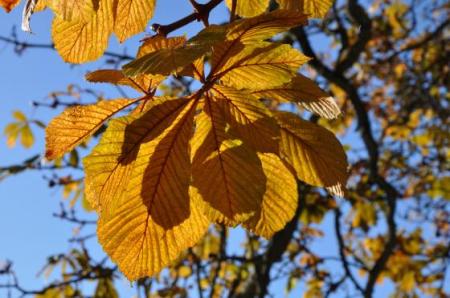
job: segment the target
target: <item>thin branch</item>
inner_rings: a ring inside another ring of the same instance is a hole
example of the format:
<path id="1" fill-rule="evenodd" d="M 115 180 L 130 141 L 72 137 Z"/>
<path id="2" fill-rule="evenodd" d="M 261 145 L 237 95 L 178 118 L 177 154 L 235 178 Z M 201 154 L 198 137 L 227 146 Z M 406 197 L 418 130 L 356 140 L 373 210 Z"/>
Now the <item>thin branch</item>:
<path id="1" fill-rule="evenodd" d="M 346 275 L 351 281 L 357 290 L 358 290 L 362 293 L 364 292 L 363 288 L 361 286 L 357 281 L 353 275 L 349 266 L 349 264 L 347 258 L 345 254 L 345 244 L 342 235 L 340 226 L 340 222 L 341 212 L 339 208 L 337 208 L 333 211 L 335 211 L 335 231 L 338 242 L 339 253 L 344 269 Z"/>
<path id="2" fill-rule="evenodd" d="M 220 4 L 224 0 L 212 0 L 205 4 L 200 4 L 196 3 L 196 8 L 194 12 L 184 17 L 179 20 L 174 22 L 167 25 L 162 25 L 156 23 L 152 25 L 152 29 L 158 34 L 165 36 L 174 31 L 192 22 L 197 21 L 201 21 L 209 18 L 209 14 L 214 8 Z"/>
<path id="3" fill-rule="evenodd" d="M 23 52 L 25 49 L 29 48 L 46 49 L 50 49 L 55 50 L 54 44 L 35 43 L 31 43 L 20 41 L 18 39 L 1 36 L 0 37 L 0 41 L 6 42 L 7 43 L 12 44 L 16 47 L 16 51 L 19 53 Z M 122 60 L 132 60 L 133 58 L 134 57 L 124 54 L 120 54 L 108 51 L 107 51 L 103 54 L 106 56 L 116 58 Z"/>

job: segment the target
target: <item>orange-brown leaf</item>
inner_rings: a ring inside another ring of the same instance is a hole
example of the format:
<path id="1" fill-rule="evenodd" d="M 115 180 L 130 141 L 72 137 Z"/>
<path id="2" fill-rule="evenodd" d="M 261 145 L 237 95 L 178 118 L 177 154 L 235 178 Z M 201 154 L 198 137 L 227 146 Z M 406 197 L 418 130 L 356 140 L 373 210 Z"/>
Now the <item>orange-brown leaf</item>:
<path id="1" fill-rule="evenodd" d="M 104 122 L 117 113 L 138 100 L 120 99 L 115 100 L 101 101 L 95 104 L 83 106 L 76 106 L 67 108 L 62 114 L 52 120 L 46 129 L 46 158 L 50 160 L 57 158 L 70 151 L 98 130 Z"/>

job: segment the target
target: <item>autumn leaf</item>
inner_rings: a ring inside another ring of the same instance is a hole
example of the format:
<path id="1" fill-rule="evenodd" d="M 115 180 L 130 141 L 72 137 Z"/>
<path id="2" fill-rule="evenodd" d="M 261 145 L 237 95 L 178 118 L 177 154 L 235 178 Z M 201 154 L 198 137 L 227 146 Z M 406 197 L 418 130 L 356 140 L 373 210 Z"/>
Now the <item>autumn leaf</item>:
<path id="1" fill-rule="evenodd" d="M 267 9 L 269 2 L 269 0 L 248 0 L 246 1 L 234 1 L 236 2 L 236 6 L 235 10 L 237 14 L 243 17 L 251 17 L 256 16 L 263 13 Z M 226 4 L 231 11 L 232 9 L 232 4 L 233 0 L 226 0 Z"/>
<path id="2" fill-rule="evenodd" d="M 225 26 L 226 30 L 226 39 L 238 41 L 244 44 L 254 42 L 265 40 L 296 26 L 305 25 L 307 21 L 307 17 L 304 13 L 300 13 L 295 11 L 277 10 L 261 15 L 256 17 L 239 20 Z"/>
<path id="3" fill-rule="evenodd" d="M 319 115 L 325 118 L 331 119 L 335 118 L 340 114 L 340 110 L 334 99 L 321 89 L 311 80 L 299 74 L 297 74 L 291 81 L 284 85 L 251 92 L 255 95 L 262 98 L 273 99 L 282 102 L 293 102 L 297 103 L 302 107 Z"/>
<path id="4" fill-rule="evenodd" d="M 147 94 L 151 89 L 156 88 L 165 77 L 161 76 L 153 76 L 141 75 L 134 77 L 129 77 L 125 76 L 123 72 L 119 70 L 111 69 L 101 69 L 103 70 L 98 70 L 88 73 L 85 77 L 87 81 L 94 83 L 107 83 L 115 85 L 126 86 L 130 87 L 141 93 Z"/>
<path id="5" fill-rule="evenodd" d="M 279 157 L 274 154 L 268 153 L 259 153 L 258 155 L 262 163 L 263 170 L 266 177 L 266 188 L 262 203 L 257 213 L 245 222 L 243 224 L 244 227 L 252 231 L 256 234 L 264 237 L 268 239 L 272 237 L 274 233 L 282 229 L 291 220 L 295 213 L 298 203 L 297 181 L 292 173 L 285 164 L 281 161 Z"/>
<path id="6" fill-rule="evenodd" d="M 59 0 L 57 1 L 46 1 L 47 3 L 53 11 L 55 15 L 62 19 L 66 21 L 87 21 L 94 16 L 98 7 L 94 7 L 94 2 L 91 0 Z"/>
<path id="7" fill-rule="evenodd" d="M 4 134 L 7 138 L 7 143 L 8 147 L 14 147 L 18 139 L 20 138 L 20 142 L 23 147 L 28 148 L 32 147 L 34 143 L 34 136 L 30 127 L 30 122 L 26 116 L 20 111 L 14 111 L 13 114 L 15 121 L 7 125 L 4 130 Z"/>
<path id="8" fill-rule="evenodd" d="M 0 0 L 0 6 L 4 8 L 4 10 L 8 13 L 19 4 L 20 0 Z"/>
<path id="9" fill-rule="evenodd" d="M 120 42 L 124 42 L 128 38 L 132 36 L 145 30 L 146 25 L 153 15 L 156 0 L 117 0 L 114 13 L 115 19 L 114 28 L 114 32 L 117 36 Z"/>
<path id="10" fill-rule="evenodd" d="M 104 122 L 117 113 L 139 100 L 119 99 L 115 100 L 101 101 L 95 104 L 83 106 L 76 106 L 67 108 L 62 114 L 52 120 L 49 124 L 46 130 L 46 158 L 50 160 L 60 157 L 74 148 L 89 137 L 99 129 Z"/>
<path id="11" fill-rule="evenodd" d="M 133 76 L 144 73 L 145 74 L 155 74 L 166 75 L 175 74 L 183 70 L 187 66 L 204 55 L 208 51 L 208 47 L 193 45 L 186 45 L 182 47 L 162 49 L 143 56 L 127 64 L 123 67 L 124 73 L 129 76 Z"/>
<path id="12" fill-rule="evenodd" d="M 230 125 L 234 128 L 241 139 L 256 150 L 260 152 L 269 152 L 278 153 L 278 145 L 280 133 L 278 125 L 272 116 L 271 112 L 254 96 L 248 92 L 223 86 L 215 85 L 213 87 L 214 95 L 213 100 L 217 103 L 221 110 L 223 116 Z"/>
<path id="13" fill-rule="evenodd" d="M 192 172 L 192 183 L 205 203 L 206 215 L 213 221 L 234 225 L 247 219 L 257 211 L 261 202 L 265 189 L 266 182 L 261 163 L 256 153 L 227 129 L 227 124 L 218 105 L 210 99 L 206 97 L 203 110 L 196 118 L 196 130 L 191 142 L 193 159 Z"/>
<path id="14" fill-rule="evenodd" d="M 114 192 L 114 201 L 109 197 L 101 195 L 104 189 L 97 190 L 100 209 L 100 217 L 98 231 L 99 241 L 105 250 L 118 265 L 121 271 L 131 280 L 156 274 L 176 258 L 182 251 L 196 243 L 206 230 L 208 222 L 199 208 L 199 204 L 189 197 L 190 166 L 191 167 L 188 145 L 192 130 L 196 102 L 182 99 L 154 103 L 154 107 L 140 117 L 129 116 L 113 121 L 99 144 L 84 162 L 86 169 L 86 181 L 91 185 L 89 192 L 95 191 L 92 185 L 102 181 L 105 187 L 122 188 L 121 196 Z"/>
<path id="15" fill-rule="evenodd" d="M 225 85 L 239 89 L 261 89 L 279 86 L 290 81 L 294 76 L 299 67 L 307 62 L 310 59 L 289 45 L 282 44 L 261 43 L 246 45 L 236 52 L 230 52 L 228 43 L 223 43 L 213 48 L 212 66 L 214 78 L 219 79 Z M 215 58 L 216 56 L 221 58 Z"/>
<path id="16" fill-rule="evenodd" d="M 296 10 L 309 15 L 310 18 L 324 18 L 331 6 L 332 6 L 333 2 L 332 0 L 276 0 L 278 3 L 281 9 Z"/>
<path id="17" fill-rule="evenodd" d="M 61 17 L 56 16 L 52 25 L 52 37 L 56 49 L 64 61 L 72 63 L 82 63 L 98 59 L 104 52 L 108 45 L 109 36 L 113 29 L 114 24 L 114 20 L 112 12 L 112 4 L 110 0 L 100 1 L 100 8 L 92 17 L 86 20 L 65 20 Z"/>
<path id="18" fill-rule="evenodd" d="M 86 175 L 85 181 L 87 199 L 91 205 L 97 207 L 101 205 L 105 209 L 114 209 L 113 206 L 125 190 L 126 184 L 130 178 L 137 156 L 141 149 L 143 143 L 155 138 L 165 130 L 188 103 L 187 98 L 169 100 L 162 98 L 156 98 L 149 102 L 148 110 L 140 117 L 137 115 L 132 115 L 112 120 L 109 124 L 108 128 L 101 138 L 100 142 L 83 161 Z M 130 136 L 135 136 L 131 140 Z"/>
<path id="19" fill-rule="evenodd" d="M 100 1 L 98 9 L 94 7 L 91 1 L 85 0 L 77 0 L 73 1 L 65 0 L 61 0 L 54 3 L 52 1 L 49 7 L 54 10 L 56 15 L 52 25 L 52 38 L 55 44 L 55 47 L 65 62 L 74 63 L 82 63 L 98 59 L 104 52 L 108 46 L 108 41 L 111 33 L 115 33 L 121 42 L 131 36 L 144 30 L 147 23 L 153 14 L 155 4 L 154 0 L 145 1 L 139 0 L 120 0 L 116 1 L 108 0 Z"/>
<path id="20" fill-rule="evenodd" d="M 288 112 L 277 112 L 275 115 L 281 127 L 281 132 L 280 153 L 294 168 L 299 179 L 311 185 L 327 187 L 335 194 L 342 196 L 347 180 L 347 160 L 345 152 L 341 145 L 334 135 L 329 131 L 313 123 L 304 120 Z"/>

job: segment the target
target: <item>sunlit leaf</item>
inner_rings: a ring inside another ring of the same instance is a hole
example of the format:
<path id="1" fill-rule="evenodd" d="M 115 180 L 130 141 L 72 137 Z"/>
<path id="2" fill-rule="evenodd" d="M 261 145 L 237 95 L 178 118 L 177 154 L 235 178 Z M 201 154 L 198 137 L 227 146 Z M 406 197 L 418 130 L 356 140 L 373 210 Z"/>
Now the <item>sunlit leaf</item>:
<path id="1" fill-rule="evenodd" d="M 340 114 L 340 110 L 335 101 L 335 100 L 322 90 L 311 80 L 299 74 L 297 74 L 291 81 L 284 85 L 267 89 L 251 92 L 259 97 L 276 100 L 282 102 L 294 102 L 307 109 L 325 118 L 331 119 L 336 117 Z"/>
<path id="2" fill-rule="evenodd" d="M 279 86 L 290 81 L 294 77 L 296 72 L 300 66 L 307 62 L 310 59 L 289 45 L 283 44 L 260 43 L 251 45 L 245 45 L 239 50 L 235 47 L 236 51 L 230 52 L 228 42 L 215 46 L 213 50 L 212 67 L 215 77 L 219 78 L 223 84 L 240 89 L 261 89 Z"/>
<path id="3" fill-rule="evenodd" d="M 0 6 L 4 8 L 5 11 L 9 13 L 9 12 L 19 4 L 20 0 L 0 0 Z"/>
<path id="4" fill-rule="evenodd" d="M 342 196 L 347 180 L 347 160 L 345 152 L 342 146 L 333 134 L 324 128 L 308 121 L 306 121 L 288 112 L 277 112 L 275 115 L 281 127 L 281 134 L 280 153 L 294 168 L 299 179 L 311 185 L 327 187 L 335 187 L 331 189 L 335 194 Z"/>
<path id="5" fill-rule="evenodd" d="M 305 14 L 308 14 L 310 18 L 321 18 L 325 17 L 325 16 L 332 5 L 334 1 L 330 0 L 276 0 L 278 3 L 281 9 L 286 9 L 299 11 Z"/>
<path id="6" fill-rule="evenodd" d="M 99 241 L 105 250 L 118 265 L 121 271 L 131 280 L 156 274 L 178 257 L 181 252 L 196 243 L 207 229 L 208 222 L 199 208 L 200 204 L 189 197 L 190 165 L 189 149 L 188 145 L 192 130 L 195 103 L 184 100 L 174 100 L 161 103 L 140 117 L 134 119 L 130 116 L 116 120 L 106 132 L 102 142 L 85 162 L 86 167 L 90 174 L 86 177 L 87 183 L 92 179 L 93 169 L 99 168 L 99 162 L 106 166 L 102 169 L 108 169 L 110 163 L 115 163 L 118 168 L 130 167 L 129 175 L 121 177 L 125 190 L 120 196 L 114 195 L 114 202 L 109 198 L 100 197 L 101 210 L 98 231 Z M 107 170 L 102 177 L 107 179 L 118 172 L 113 168 L 113 172 Z M 165 108 L 172 111 L 168 115 L 173 117 L 162 117 Z M 118 179 L 113 179 L 115 183 L 119 183 Z M 108 204 L 108 209 L 103 208 Z M 176 110 L 172 109 L 175 104 Z"/>
<path id="7" fill-rule="evenodd" d="M 268 238 L 272 237 L 274 233 L 282 229 L 291 220 L 295 213 L 298 202 L 297 181 L 292 173 L 276 155 L 268 153 L 260 153 L 258 155 L 262 163 L 264 173 L 267 179 L 264 197 L 259 211 L 242 225 L 258 235 Z"/>
<path id="8" fill-rule="evenodd" d="M 206 213 L 211 220 L 233 225 L 248 219 L 260 206 L 265 189 L 266 182 L 261 163 L 256 153 L 229 131 L 228 126 L 218 106 L 214 101 L 207 99 L 204 105 L 204 110 L 196 117 L 196 130 L 192 142 L 193 164 L 192 168 L 193 186 L 198 189 L 199 194 L 206 204 Z"/>
<path id="9" fill-rule="evenodd" d="M 236 131 L 241 139 L 256 150 L 262 152 L 269 152 L 278 153 L 278 145 L 280 133 L 279 128 L 270 111 L 254 96 L 248 92 L 243 90 L 237 90 L 223 86 L 215 85 L 213 88 L 215 94 L 214 99 L 220 107 L 226 120 Z"/>
<path id="10" fill-rule="evenodd" d="M 102 101 L 95 104 L 83 106 L 76 106 L 67 108 L 62 114 L 52 120 L 49 124 L 46 130 L 46 158 L 50 160 L 57 158 L 70 151 L 84 140 L 90 136 L 101 127 L 104 122 L 117 113 L 136 102 L 138 100 L 119 99 L 114 100 Z"/>
<path id="11" fill-rule="evenodd" d="M 101 1 L 99 10 L 93 16 L 87 20 L 75 20 L 67 21 L 60 17 L 56 16 L 52 25 L 52 38 L 58 52 L 64 61 L 72 63 L 81 63 L 96 60 L 103 54 L 107 47 L 109 36 L 113 29 L 114 21 L 112 10 L 112 2 L 108 0 L 106 1 Z"/>
<path id="12" fill-rule="evenodd" d="M 118 38 L 120 42 L 124 41 L 131 36 L 132 36 L 145 30 L 146 25 L 153 15 L 156 0 L 117 0 L 114 13 L 115 15 L 114 31 Z"/>
<path id="13" fill-rule="evenodd" d="M 240 0 L 236 1 L 235 0 L 236 4 L 235 10 L 237 14 L 243 17 L 252 17 L 258 15 L 262 13 L 267 9 L 269 2 L 269 0 L 255 0 L 239 1 Z M 232 8 L 232 4 L 233 0 L 226 0 L 227 7 L 231 10 Z"/>

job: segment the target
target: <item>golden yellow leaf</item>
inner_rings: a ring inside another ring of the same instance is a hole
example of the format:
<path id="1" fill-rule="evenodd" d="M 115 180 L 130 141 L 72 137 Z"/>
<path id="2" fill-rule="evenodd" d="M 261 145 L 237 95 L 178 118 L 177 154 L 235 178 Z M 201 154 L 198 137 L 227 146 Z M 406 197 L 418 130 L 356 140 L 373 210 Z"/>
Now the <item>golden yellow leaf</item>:
<path id="1" fill-rule="evenodd" d="M 340 114 L 340 110 L 334 99 L 321 89 L 311 80 L 299 74 L 297 74 L 291 81 L 284 85 L 278 87 L 268 88 L 252 92 L 255 95 L 262 98 L 273 99 L 282 102 L 295 102 L 304 108 L 313 112 L 325 118 L 331 119 L 335 118 Z"/>
<path id="2" fill-rule="evenodd" d="M 52 26 L 52 37 L 56 49 L 64 61 L 72 63 L 81 63 L 96 60 L 103 54 L 107 47 L 109 36 L 113 29 L 114 21 L 112 10 L 112 0 L 100 1 L 100 8 L 92 17 L 87 20 L 75 20 L 67 21 L 60 17 L 55 17 Z"/>
<path id="3" fill-rule="evenodd" d="M 50 4 L 51 0 L 39 0 L 36 5 L 34 9 L 34 12 L 39 12 L 45 10 Z"/>
<path id="4" fill-rule="evenodd" d="M 348 176 L 347 171 L 347 160 L 345 152 L 342 146 L 336 138 L 333 133 L 320 126 L 310 122 L 306 121 L 291 113 L 285 112 L 277 112 L 275 115 L 281 127 L 280 155 L 284 158 L 292 165 L 296 172 L 299 179 L 311 185 L 328 187 L 335 194 L 342 196 Z"/>
<path id="5" fill-rule="evenodd" d="M 21 135 L 21 144 L 26 148 L 31 148 L 34 143 L 34 137 L 29 125 L 27 124 L 28 125 L 24 125 L 20 131 Z"/>
<path id="6" fill-rule="evenodd" d="M 259 15 L 266 11 L 267 8 L 269 3 L 269 0 L 247 0 L 245 1 L 239 0 L 236 1 L 236 6 L 235 10 L 237 15 L 244 17 L 251 17 Z M 226 0 L 227 5 L 231 12 L 232 6 L 232 1 L 234 0 Z"/>
<path id="7" fill-rule="evenodd" d="M 112 209 L 115 204 L 125 190 L 141 147 L 150 140 L 155 138 L 171 124 L 175 119 L 177 115 L 188 103 L 187 99 L 180 99 L 168 100 L 164 98 L 156 98 L 148 103 L 148 109 L 141 118 L 139 115 L 133 115 L 112 120 L 109 124 L 108 128 L 103 135 L 99 143 L 83 161 L 85 172 L 86 198 L 94 208 L 98 209 L 99 205 L 105 205 L 101 208 Z M 131 135 L 136 138 L 131 139 Z M 138 125 L 142 126 L 140 129 Z"/>
<path id="8" fill-rule="evenodd" d="M 136 57 L 139 58 L 162 49 L 172 49 L 181 47 L 186 44 L 186 38 L 183 36 L 179 36 L 167 38 L 161 35 L 157 35 L 149 38 L 145 39 L 141 46 L 140 46 Z"/>
<path id="9" fill-rule="evenodd" d="M 242 43 L 246 43 L 264 40 L 289 29 L 301 25 L 305 25 L 307 21 L 307 17 L 305 14 L 294 11 L 276 10 L 275 11 L 255 17 L 236 21 L 226 26 L 226 38 L 229 40 L 236 40 Z M 239 1 L 237 2 L 247 3 L 243 1 Z"/>
<path id="10" fill-rule="evenodd" d="M 44 1 L 52 9 L 56 16 L 66 21 L 70 21 L 74 20 L 81 21 L 88 21 L 95 15 L 96 9 L 94 6 L 93 0 L 60 0 L 54 1 L 50 0 L 48 1 Z"/>
<path id="11" fill-rule="evenodd" d="M 308 18 L 324 18 L 332 5 L 334 1 L 330 0 L 276 0 L 278 3 L 281 9 L 296 10 L 309 15 Z"/>
<path id="12" fill-rule="evenodd" d="M 192 139 L 192 154 L 193 158 L 192 175 L 192 184 L 198 191 L 205 204 L 206 215 L 213 221 L 234 225 L 248 219 L 260 206 L 265 189 L 266 181 L 260 161 L 255 151 L 251 149 L 243 142 L 232 135 L 219 107 L 215 102 L 207 98 L 205 101 L 203 111 L 196 117 L 196 130 Z"/>
<path id="13" fill-rule="evenodd" d="M 237 90 L 227 87 L 214 84 L 213 88 L 214 94 L 213 98 L 220 107 L 225 119 L 237 133 L 242 140 L 247 143 L 257 151 L 262 152 L 269 152 L 278 153 L 278 145 L 280 134 L 278 125 L 272 116 L 270 111 L 254 96 L 247 91 L 243 90 Z"/>
<path id="14" fill-rule="evenodd" d="M 145 30 L 146 25 L 153 15 L 156 0 L 117 0 L 115 11 L 115 18 L 114 31 L 118 38 L 121 43 L 131 36 L 141 32 Z"/>
<path id="15" fill-rule="evenodd" d="M 7 146 L 11 148 L 15 146 L 17 141 L 17 139 L 21 130 L 21 124 L 16 122 L 15 122 L 7 125 L 4 130 L 4 135 L 6 136 L 7 140 Z"/>
<path id="16" fill-rule="evenodd" d="M 246 45 L 240 50 L 230 52 L 228 49 L 230 41 L 217 45 L 213 48 L 212 67 L 214 77 L 219 79 L 225 85 L 239 89 L 261 89 L 279 86 L 288 82 L 294 77 L 296 72 L 300 66 L 307 62 L 310 59 L 299 52 L 299 51 L 286 44 L 274 44 L 262 42 L 256 44 Z"/>
<path id="17" fill-rule="evenodd" d="M 20 0 L 0 0 L 0 6 L 4 8 L 4 10 L 8 13 L 19 4 Z"/>
<path id="18" fill-rule="evenodd" d="M 179 72 L 179 75 L 184 76 L 188 76 L 196 79 L 200 81 L 204 81 L 205 76 L 204 69 L 204 56 L 202 56 L 187 66 Z"/>
<path id="19" fill-rule="evenodd" d="M 298 202 L 297 181 L 292 173 L 280 159 L 277 155 L 270 153 L 259 153 L 258 155 L 262 163 L 264 173 L 267 178 L 266 189 L 260 209 L 257 213 L 243 224 L 244 227 L 252 231 L 256 234 L 270 239 L 274 233 L 282 229 L 291 220 L 295 213 Z"/>
<path id="20" fill-rule="evenodd" d="M 103 69 L 88 73 L 85 77 L 87 81 L 95 83 L 108 83 L 116 85 L 128 86 L 142 93 L 147 93 L 151 89 L 156 87 L 164 78 L 164 77 L 149 76 L 145 75 L 134 77 L 133 78 L 125 76 L 122 71 L 113 69 Z"/>
<path id="21" fill-rule="evenodd" d="M 109 173 L 100 175 L 107 179 L 117 171 L 110 172 L 109 164 L 115 163 L 118 168 L 129 165 L 130 173 L 120 181 L 124 186 L 125 191 L 120 195 L 114 195 L 114 203 L 110 198 L 100 197 L 101 209 L 98 230 L 99 242 L 129 280 L 135 280 L 141 277 L 154 275 L 177 258 L 182 251 L 196 243 L 207 229 L 208 221 L 202 213 L 199 203 L 189 197 L 189 187 L 191 168 L 189 149 L 189 139 L 193 130 L 193 120 L 196 102 L 179 99 L 160 103 L 140 117 L 126 117 L 118 119 L 105 133 L 106 139 L 102 141 L 85 163 L 90 174 L 86 176 L 87 183 L 92 183 L 92 167 L 99 169 L 104 163 L 103 171 Z M 163 112 L 170 109 L 169 114 Z M 160 116 L 164 114 L 168 117 Z"/>
<path id="22" fill-rule="evenodd" d="M 95 104 L 90 105 L 69 107 L 60 115 L 52 120 L 46 129 L 46 158 L 50 160 L 57 158 L 70 151 L 100 128 L 103 123 L 118 112 L 136 102 L 138 100 L 120 99 L 115 100 L 101 101 Z"/>
<path id="23" fill-rule="evenodd" d="M 161 75 L 168 75 L 182 71 L 187 66 L 204 55 L 210 48 L 202 45 L 182 44 L 178 44 L 178 39 L 173 42 L 178 46 L 170 47 L 166 47 L 151 51 L 151 52 L 141 56 L 139 54 L 138 58 L 127 64 L 123 68 L 125 74 L 129 76 L 133 76 L 144 73 L 144 74 Z"/>

